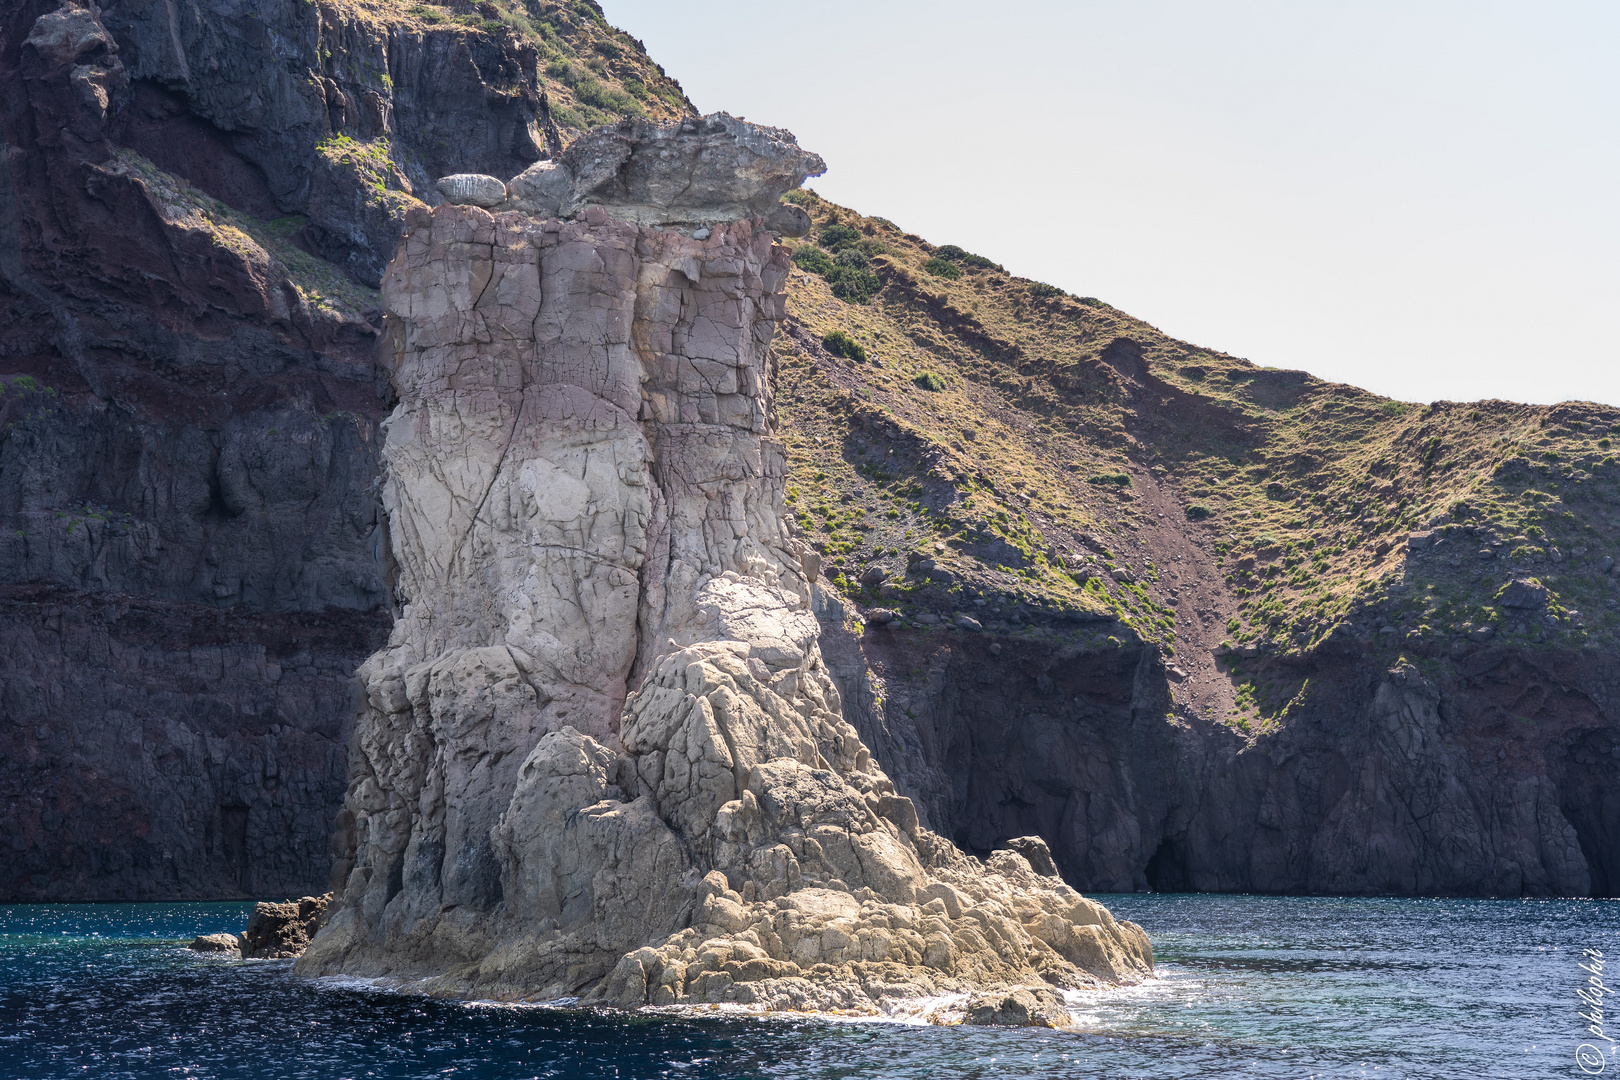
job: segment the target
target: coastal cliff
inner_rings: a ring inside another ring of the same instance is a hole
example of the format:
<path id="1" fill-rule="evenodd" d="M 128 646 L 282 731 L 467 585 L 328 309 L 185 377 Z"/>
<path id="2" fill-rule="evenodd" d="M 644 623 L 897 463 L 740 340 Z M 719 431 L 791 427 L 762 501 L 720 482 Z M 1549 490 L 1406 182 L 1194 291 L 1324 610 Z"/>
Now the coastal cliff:
<path id="1" fill-rule="evenodd" d="M 725 234 L 740 253 L 768 230 L 792 246 L 776 287 L 765 384 L 716 394 L 728 409 L 761 410 L 780 460 L 741 514 L 753 543 L 776 550 L 762 515 L 787 513 L 783 575 L 818 557 L 813 629 L 794 609 L 792 641 L 812 632 L 844 717 L 923 826 L 980 857 L 1037 834 L 1073 887 L 1482 895 L 1613 895 L 1620 887 L 1619 721 L 1613 655 L 1620 633 L 1614 408 L 1588 403 L 1401 403 L 1175 340 L 1102 300 L 1019 278 L 982 257 L 794 190 L 776 207 L 733 205 Z M 696 117 L 673 81 L 589 2 L 528 4 L 71 2 L 27 0 L 0 13 L 0 641 L 0 900 L 192 899 L 321 893 L 337 861 L 346 882 L 359 849 L 349 792 L 354 716 L 377 708 L 353 678 L 423 593 L 406 585 L 385 500 L 383 421 L 395 407 L 399 341 L 386 337 L 378 285 L 407 219 L 445 202 L 434 180 L 456 173 L 501 176 L 500 208 L 599 232 L 685 219 L 647 186 L 620 182 L 618 120 Z M 636 633 L 543 684 L 550 715 L 608 747 L 623 695 L 649 673 L 660 633 L 645 620 Z M 501 868 L 492 845 L 471 845 L 466 879 L 493 896 Z M 590 567 L 633 574 L 636 620 L 657 584 L 617 556 Z M 578 217 L 594 197 L 620 200 L 612 227 Z M 614 407 L 647 425 L 626 382 Z"/>
<path id="2" fill-rule="evenodd" d="M 653 117 L 689 112 L 677 87 L 588 3 L 546 9 L 547 46 L 523 16 L 460 18 L 420 4 L 122 0 L 108 4 L 26 0 L 0 11 L 0 437 L 0 828 L 0 900 L 202 899 L 321 892 L 330 873 L 330 827 L 345 791 L 355 668 L 387 638 L 395 607 L 387 532 L 378 501 L 378 424 L 392 406 L 387 376 L 376 365 L 381 314 L 375 289 L 409 208 L 438 200 L 429 179 L 468 168 L 514 174 L 627 101 Z"/>
<path id="3" fill-rule="evenodd" d="M 772 429 L 771 337 L 782 316 L 787 254 L 746 210 L 761 187 L 769 200 L 824 167 L 784 135 L 720 116 L 663 128 L 627 123 L 609 133 L 616 154 L 564 157 L 559 169 L 596 165 L 574 221 L 454 206 L 415 213 L 383 284 L 399 404 L 385 425 L 386 504 L 404 604 L 389 644 L 361 669 L 368 704 L 358 721 L 332 916 L 297 966 L 301 972 L 425 978 L 428 988 L 497 997 L 579 998 L 619 1005 L 737 1002 L 776 1008 L 862 1009 L 954 991 L 1022 992 L 1051 1023 L 1063 1013 L 1050 989 L 1135 980 L 1152 971 L 1146 937 L 1009 849 L 982 865 L 926 831 L 844 719 L 816 639 L 814 554 L 785 534 L 782 448 Z M 1044 844 L 1031 840 L 1030 855 L 1052 875 Z"/>

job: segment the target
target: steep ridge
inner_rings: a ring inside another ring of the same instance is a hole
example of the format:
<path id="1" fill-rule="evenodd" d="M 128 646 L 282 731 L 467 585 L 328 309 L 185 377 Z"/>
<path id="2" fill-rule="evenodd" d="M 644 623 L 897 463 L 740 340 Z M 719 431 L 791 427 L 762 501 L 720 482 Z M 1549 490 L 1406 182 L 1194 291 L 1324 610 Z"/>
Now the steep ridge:
<path id="1" fill-rule="evenodd" d="M 298 964 L 299 972 L 423 978 L 425 989 L 506 998 L 577 998 L 623 1006 L 733 1002 L 771 1008 L 869 1010 L 944 993 L 992 992 L 965 1012 L 1056 1024 L 1069 1022 L 1053 990 L 1135 980 L 1152 971 L 1146 936 L 1062 884 L 1037 837 L 980 864 L 925 830 L 846 721 L 817 647 L 814 556 L 784 535 L 782 445 L 770 432 L 770 349 L 789 260 L 757 217 L 727 220 L 729 209 L 767 201 L 825 167 L 785 135 L 716 115 L 663 128 L 624 122 L 586 156 L 565 155 L 558 169 L 589 168 L 593 194 L 573 221 L 466 206 L 414 212 L 384 285 L 400 402 L 386 423 L 384 494 L 405 603 L 389 643 L 360 669 L 368 704 L 358 720 L 331 917 Z M 680 200 L 650 205 L 646 191 L 679 191 Z M 694 191 L 713 200 L 708 224 Z"/>

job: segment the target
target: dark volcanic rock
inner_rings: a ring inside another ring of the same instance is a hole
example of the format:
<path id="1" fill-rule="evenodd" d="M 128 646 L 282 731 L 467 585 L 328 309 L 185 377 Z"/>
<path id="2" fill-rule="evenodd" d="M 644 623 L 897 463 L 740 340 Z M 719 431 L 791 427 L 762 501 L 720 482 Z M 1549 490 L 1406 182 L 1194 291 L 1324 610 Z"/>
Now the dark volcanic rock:
<path id="1" fill-rule="evenodd" d="M 344 787 L 353 669 L 385 639 L 394 607 L 386 530 L 377 513 L 379 422 L 392 403 L 375 355 L 381 321 L 371 294 L 309 255 L 326 257 L 358 283 L 374 286 L 392 254 L 405 210 L 437 199 L 430 178 L 468 170 L 512 176 L 540 157 L 537 53 L 512 35 L 383 19 L 377 12 L 295 0 L 255 4 L 21 0 L 0 12 L 0 276 L 0 678 L 0 900 L 204 898 L 318 891 L 328 884 L 331 827 Z"/>
<path id="2" fill-rule="evenodd" d="M 1546 606 L 1549 592 L 1540 582 L 1533 579 L 1517 579 L 1504 586 L 1498 596 L 1498 600 L 1502 607 L 1527 611 L 1536 610 Z"/>
<path id="3" fill-rule="evenodd" d="M 823 631 L 823 650 L 843 692 L 846 713 L 927 826 L 984 855 L 1030 833 L 1045 839 L 1064 878 L 1083 891 L 1155 890 L 1380 895 L 1615 895 L 1620 892 L 1620 796 L 1611 777 L 1620 760 L 1620 726 L 1611 715 L 1620 669 L 1592 653 L 1528 655 L 1508 648 L 1477 647 L 1429 675 L 1413 663 L 1358 648 L 1308 657 L 1295 672 L 1274 660 L 1266 678 L 1307 675 L 1323 689 L 1279 731 L 1250 742 L 1219 724 L 1170 723 L 1165 677 L 1152 651 L 1134 646 L 1093 651 L 1040 640 L 1003 638 L 998 654 L 986 637 L 867 631 L 859 640 L 832 626 Z"/>

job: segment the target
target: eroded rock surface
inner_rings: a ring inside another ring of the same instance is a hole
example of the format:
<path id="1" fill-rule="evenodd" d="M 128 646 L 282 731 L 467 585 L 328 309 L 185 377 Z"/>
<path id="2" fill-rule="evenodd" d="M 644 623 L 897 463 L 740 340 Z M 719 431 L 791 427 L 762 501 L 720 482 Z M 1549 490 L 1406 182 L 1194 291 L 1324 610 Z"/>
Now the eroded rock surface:
<path id="1" fill-rule="evenodd" d="M 299 963 L 299 971 L 425 978 L 433 990 L 509 998 L 577 997 L 622 1006 L 734 1001 L 770 1008 L 873 1009 L 898 999 L 983 990 L 994 994 L 968 1010 L 985 1022 L 1058 1023 L 1055 989 L 1134 981 L 1152 971 L 1147 937 L 1051 876 L 1051 854 L 1033 837 L 980 863 L 924 829 L 847 721 L 820 654 L 810 554 L 784 530 L 783 448 L 772 432 L 770 347 L 790 261 L 763 224 L 764 205 L 820 165 L 776 133 L 727 120 L 730 138 L 775 146 L 770 178 L 734 177 L 703 237 L 643 223 L 641 192 L 666 191 L 669 177 L 636 174 L 661 159 L 690 174 L 679 153 L 616 170 L 631 194 L 613 206 L 586 204 L 572 221 L 458 205 L 415 211 L 383 283 L 400 405 L 386 423 L 384 498 L 405 603 L 389 644 L 360 670 L 367 697 L 354 742 L 332 917 Z M 691 135 L 681 126 L 641 144 Z"/>
<path id="2" fill-rule="evenodd" d="M 596 129 L 572 143 L 557 161 L 538 161 L 510 182 L 502 207 L 540 216 L 572 216 L 588 204 L 610 207 L 615 218 L 646 224 L 676 225 L 761 218 L 769 230 L 788 235 L 803 235 L 810 223 L 807 213 L 778 201 L 782 194 L 826 170 L 822 158 L 799 148 L 789 132 L 747 123 L 722 112 L 669 126 L 629 118 L 616 126 Z M 465 194 L 445 192 L 452 201 L 484 205 L 469 185 Z"/>
<path id="3" fill-rule="evenodd" d="M 262 902 L 255 905 L 243 934 L 236 937 L 243 958 L 272 959 L 294 958 L 302 954 L 319 927 L 328 907 L 330 894 L 321 896 L 308 896 L 283 902 Z M 220 939 L 230 935 L 213 935 Z"/>

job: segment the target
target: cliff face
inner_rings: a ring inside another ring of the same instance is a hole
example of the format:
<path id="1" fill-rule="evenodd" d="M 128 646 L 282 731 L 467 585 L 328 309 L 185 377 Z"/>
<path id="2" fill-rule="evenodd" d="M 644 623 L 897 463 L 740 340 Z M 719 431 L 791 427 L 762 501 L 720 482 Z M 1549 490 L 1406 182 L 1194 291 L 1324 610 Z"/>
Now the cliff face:
<path id="1" fill-rule="evenodd" d="M 932 632 L 848 631 L 835 623 L 822 638 L 851 719 L 900 788 L 915 798 L 923 820 L 968 850 L 987 851 L 1009 836 L 1033 833 L 1047 838 L 1066 879 L 1089 889 L 1385 895 L 1612 895 L 1618 884 L 1617 803 L 1610 782 L 1620 742 L 1597 703 L 1609 699 L 1612 670 L 1575 655 L 1534 662 L 1503 649 L 1485 649 L 1446 664 L 1368 655 L 1354 648 L 1315 658 L 1295 676 L 1313 679 L 1331 705 L 1302 710 L 1284 730 L 1256 741 L 1206 721 L 1177 718 L 1160 656 L 1138 647 L 1094 649 L 1052 642 Z"/>
<path id="2" fill-rule="evenodd" d="M 781 1008 L 870 1008 L 887 1000 L 1022 984 L 1058 1018 L 1049 987 L 1135 979 L 1152 966 L 1144 936 L 1007 850 L 985 869 L 924 830 L 847 723 L 819 652 L 807 552 L 785 536 L 781 445 L 771 432 L 770 340 L 782 313 L 787 254 L 750 219 L 679 228 L 614 219 L 653 215 L 632 181 L 608 185 L 572 222 L 456 206 L 415 214 L 384 284 L 400 404 L 386 423 L 384 494 L 405 603 L 389 644 L 361 669 L 368 700 L 356 732 L 333 916 L 298 965 L 302 972 L 437 977 L 429 986 L 465 993 L 549 998 L 580 995 L 624 1006 L 730 1000 Z M 623 127 L 613 170 L 630 179 L 686 167 L 782 190 L 822 167 L 785 138 L 720 117 L 665 130 Z M 689 159 L 668 149 L 682 138 L 699 143 Z M 1044 845 L 1032 840 L 1030 854 L 1050 872 Z"/>
<path id="3" fill-rule="evenodd" d="M 782 270 L 788 310 L 771 347 L 778 381 L 728 389 L 752 368 L 702 362 L 658 394 L 731 431 L 778 409 L 781 443 L 760 442 L 761 487 L 731 511 L 760 545 L 779 489 L 797 540 L 822 560 L 820 643 L 862 740 L 927 826 L 980 853 L 1035 832 L 1077 886 L 1348 892 L 1611 893 L 1620 888 L 1620 812 L 1610 791 L 1620 732 L 1610 659 L 1619 625 L 1612 408 L 1398 403 L 1181 343 L 1092 297 L 1074 297 L 799 192 L 769 211 L 771 232 L 812 235 Z M 453 567 L 397 567 L 388 522 L 436 515 L 437 503 L 383 505 L 383 419 L 395 405 L 376 289 L 406 215 L 440 199 L 429 179 L 461 171 L 511 176 L 512 206 L 542 217 L 617 200 L 614 226 L 577 219 L 609 285 L 541 294 L 540 330 L 446 328 L 441 346 L 476 353 L 501 333 L 560 347 L 566 295 L 607 306 L 583 341 L 602 353 L 604 398 L 633 419 L 647 446 L 613 435 L 614 468 L 658 470 L 687 436 L 636 411 L 662 345 L 618 327 L 663 325 L 623 299 L 621 275 L 669 261 L 612 229 L 715 217 L 739 221 L 767 211 L 744 194 L 724 214 L 623 170 L 617 128 L 578 138 L 560 164 L 544 160 L 543 92 L 565 139 L 632 108 L 664 120 L 692 112 L 671 81 L 588 3 L 480 7 L 478 16 L 400 1 L 78 5 L 29 0 L 0 19 L 0 676 L 0 900 L 296 895 L 325 888 L 336 816 L 343 873 L 359 855 L 345 751 L 361 694 L 348 677 L 386 641 L 400 602 L 416 603 L 423 659 L 464 648 L 499 605 L 428 616 L 420 582 L 445 590 L 497 551 L 496 598 L 531 581 L 527 558 L 471 529 Z M 593 593 L 498 619 L 555 618 L 603 646 L 515 674 L 493 657 L 521 705 L 603 742 L 660 648 L 639 528 L 653 536 L 676 488 L 746 469 L 715 448 L 716 464 L 679 468 L 615 510 L 625 552 L 577 556 Z M 469 409 L 467 468 L 495 475 L 485 455 L 526 412 L 496 391 L 492 413 Z M 452 826 L 471 854 L 457 886 L 495 894 L 502 864 L 480 818 Z M 489 767 L 503 785 L 523 755 L 499 748 Z M 603 631 L 626 612 L 641 622 L 631 643 Z M 397 467 L 448 470 L 431 453 Z M 707 523 L 704 551 L 732 527 Z M 567 545 L 542 529 L 521 544 Z"/>
<path id="4" fill-rule="evenodd" d="M 646 89 L 636 108 L 660 116 L 690 111 L 676 88 L 590 5 L 547 7 L 548 47 L 524 19 L 458 21 L 424 5 L 267 0 L 246 4 L 125 0 L 105 6 L 30 0 L 0 12 L 0 395 L 0 753 L 0 899 L 145 899 L 297 894 L 322 889 L 330 871 L 330 826 L 344 791 L 354 669 L 386 638 L 394 607 L 386 527 L 378 501 L 378 428 L 392 393 L 375 363 L 380 319 L 375 288 L 407 212 L 436 175 L 472 168 L 514 173 L 537 159 L 546 140 L 543 92 L 555 108 L 554 136 L 612 117 L 581 99 L 618 101 L 627 82 Z M 547 59 L 565 77 L 542 86 Z"/>

